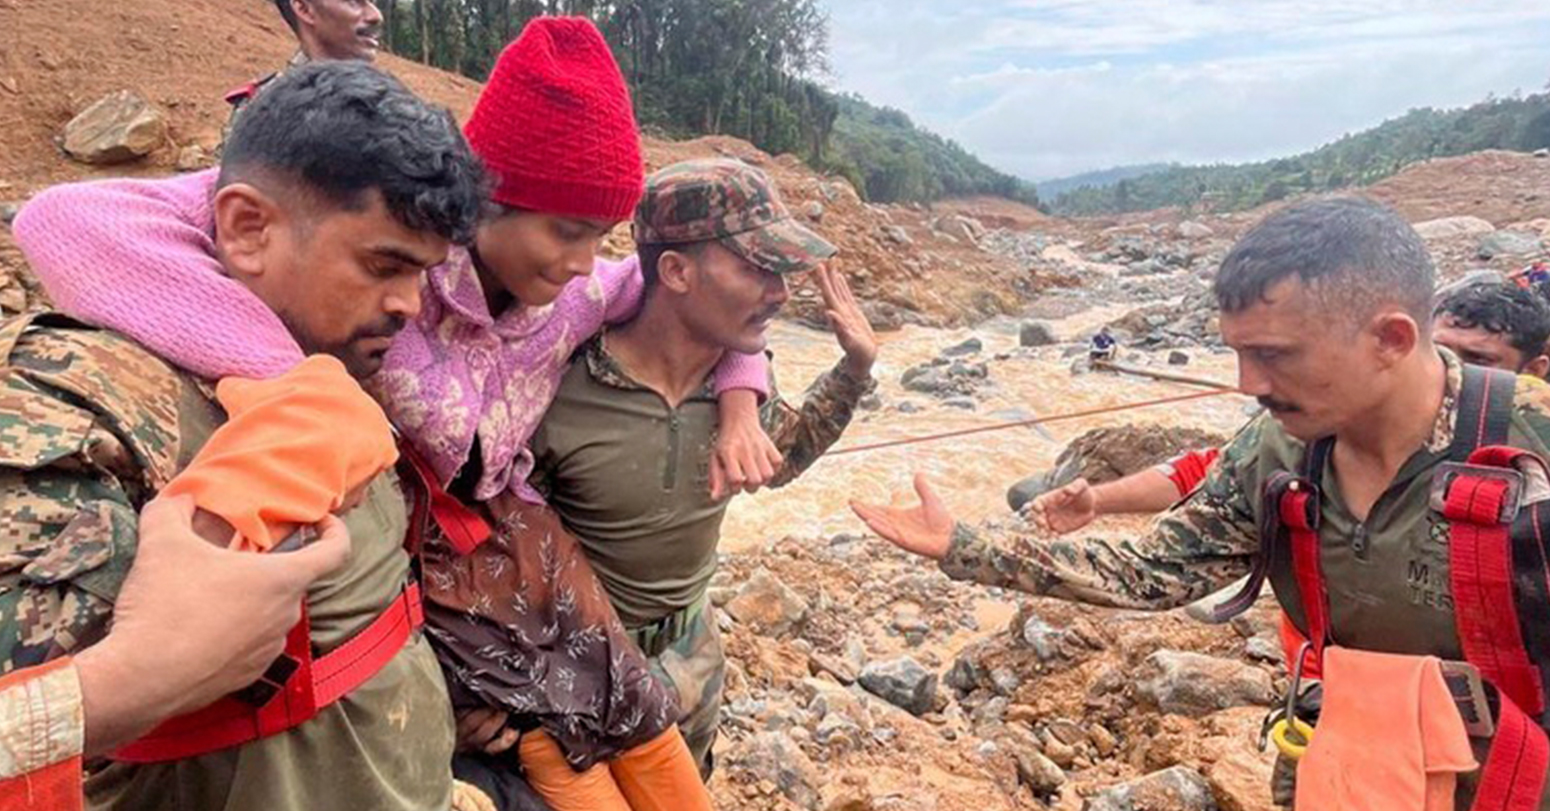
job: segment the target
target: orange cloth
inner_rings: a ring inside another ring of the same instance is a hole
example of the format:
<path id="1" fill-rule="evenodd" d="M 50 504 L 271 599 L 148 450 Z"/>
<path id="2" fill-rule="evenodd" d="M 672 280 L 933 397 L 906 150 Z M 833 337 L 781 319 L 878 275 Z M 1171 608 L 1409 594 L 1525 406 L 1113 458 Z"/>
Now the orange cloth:
<path id="1" fill-rule="evenodd" d="M 342 507 L 346 497 L 398 460 L 391 426 L 383 412 L 335 358 L 315 354 L 282 376 L 270 380 L 224 379 L 217 385 L 217 397 L 230 419 L 215 431 L 187 468 L 162 490 L 165 495 L 192 495 L 197 506 L 224 519 L 236 529 L 235 548 L 264 551 L 275 547 L 296 525 L 314 524 Z"/>
<path id="2" fill-rule="evenodd" d="M 1330 809 L 1360 809 L 1364 811 L 1443 811 L 1453 808 L 1457 774 L 1477 768 L 1463 721 L 1445 685 L 1438 658 L 1392 655 L 1332 647 L 1325 650 L 1323 666 L 1324 701 L 1320 719 L 1307 752 L 1297 766 L 1295 810 L 1326 811 Z"/>
<path id="3" fill-rule="evenodd" d="M 15 671 L 0 678 L 0 719 L 7 723 L 0 727 L 0 802 L 0 811 L 78 811 L 83 807 L 81 746 L 84 734 L 82 711 L 75 674 L 63 672 L 73 668 L 73 660 L 65 657 L 40 665 Z M 72 694 L 64 701 L 63 690 L 50 690 L 44 685 L 45 679 L 66 678 Z"/>
<path id="4" fill-rule="evenodd" d="M 517 749 L 528 783 L 555 811 L 709 811 L 712 807 L 708 791 L 701 780 L 697 766 L 677 726 L 648 742 L 628 750 L 612 761 L 598 764 L 582 772 L 575 772 L 565 760 L 562 751 L 550 736 L 540 730 L 523 734 Z"/>

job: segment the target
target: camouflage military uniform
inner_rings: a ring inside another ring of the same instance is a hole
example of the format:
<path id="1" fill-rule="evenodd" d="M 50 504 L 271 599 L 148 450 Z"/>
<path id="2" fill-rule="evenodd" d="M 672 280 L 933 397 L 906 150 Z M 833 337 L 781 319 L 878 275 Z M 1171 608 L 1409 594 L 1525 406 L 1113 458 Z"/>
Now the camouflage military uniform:
<path id="1" fill-rule="evenodd" d="M 138 510 L 186 464 L 224 419 L 208 384 L 176 371 L 128 339 L 56 316 L 35 314 L 0 322 L 0 354 L 5 370 L 0 386 L 0 604 L 0 674 L 65 656 L 102 639 L 137 546 Z M 87 780 L 86 797 L 93 808 L 175 809 L 184 807 L 238 809 L 321 807 L 391 809 L 446 808 L 451 798 L 453 731 L 445 685 L 429 644 L 417 636 L 365 684 L 299 727 L 236 747 L 172 763 L 107 765 Z M 343 516 L 353 538 L 350 562 L 315 586 L 308 599 L 313 642 L 325 653 L 341 644 L 378 615 L 401 592 L 410 564 L 401 545 L 409 517 L 396 477 L 388 472 L 370 484 L 362 505 Z"/>
<path id="2" fill-rule="evenodd" d="M 710 384 L 673 410 L 655 392 L 632 379 L 605 350 L 602 337 L 588 344 L 562 382 L 554 403 L 531 442 L 537 465 L 533 480 L 580 542 L 632 638 L 648 656 L 658 677 L 676 689 L 683 712 L 679 726 L 708 775 L 725 673 L 724 652 L 704 596 L 716 568 L 716 549 L 727 502 L 709 499 L 708 469 L 715 438 L 718 407 Z M 839 365 L 814 382 L 799 410 L 784 401 L 771 381 L 771 396 L 760 411 L 764 429 L 786 458 L 771 486 L 787 484 L 807 469 L 842 435 L 860 399 L 875 386 L 871 380 L 856 380 Z"/>
<path id="3" fill-rule="evenodd" d="M 1206 596 L 1247 573 L 1258 549 L 1263 485 L 1273 472 L 1299 470 L 1306 446 L 1288 436 L 1267 413 L 1254 420 L 1228 444 L 1203 484 L 1189 499 L 1158 518 L 1147 533 L 1135 539 L 1033 539 L 1019 533 L 957 525 L 942 570 L 952 577 L 1043 595 L 1125 608 L 1160 609 L 1182 605 Z M 1333 638 L 1342 645 L 1382 652 L 1462 660 L 1449 585 L 1448 522 L 1428 506 L 1433 469 L 1447 458 L 1455 432 L 1463 368 L 1452 352 L 1441 350 L 1447 371 L 1444 398 L 1428 442 L 1407 461 L 1363 521 L 1345 503 L 1332 468 L 1322 471 L 1320 543 Z M 1508 443 L 1550 459 L 1550 385 L 1537 379 L 1518 377 Z M 1272 568 L 1270 579 L 1285 609 L 1300 625 L 1302 617 L 1291 572 Z M 1459 783 L 1466 797 L 1474 791 L 1472 777 Z"/>
<path id="4" fill-rule="evenodd" d="M 678 723 L 708 778 L 725 673 L 725 654 L 706 599 L 726 504 L 709 499 L 708 471 L 718 419 L 714 394 L 709 384 L 675 408 L 625 372 L 598 337 L 580 351 L 530 444 L 537 462 L 532 480 L 580 541 L 630 636 L 648 657 L 658 678 L 675 689 L 684 714 Z M 785 275 L 811 270 L 837 249 L 792 218 L 768 176 L 737 160 L 711 159 L 677 163 L 651 175 L 633 223 L 638 244 L 666 248 L 715 242 L 763 271 Z M 771 379 L 771 396 L 760 413 L 765 431 L 785 455 L 785 464 L 772 484 L 779 487 L 802 473 L 841 435 L 859 401 L 875 384 L 849 375 L 842 363 L 814 383 L 799 411 L 784 402 Z"/>

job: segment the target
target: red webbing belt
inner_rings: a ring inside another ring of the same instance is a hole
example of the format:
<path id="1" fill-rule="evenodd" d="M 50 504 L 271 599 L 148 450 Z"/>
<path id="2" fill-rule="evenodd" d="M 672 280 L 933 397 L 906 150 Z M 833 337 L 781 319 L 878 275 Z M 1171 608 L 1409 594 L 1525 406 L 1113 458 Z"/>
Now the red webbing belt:
<path id="1" fill-rule="evenodd" d="M 1310 521 L 1310 508 L 1317 510 L 1317 490 L 1303 489 L 1287 489 L 1278 504 L 1282 525 L 1287 528 L 1291 544 L 1293 571 L 1305 617 L 1308 639 L 1311 643 L 1313 660 L 1321 665 L 1323 650 L 1329 638 L 1328 604 L 1320 558 L 1319 537 L 1315 527 Z"/>
<path id="2" fill-rule="evenodd" d="M 1514 567 L 1509 527 L 1501 518 L 1509 487 L 1507 481 L 1464 473 L 1455 478 L 1446 492 L 1443 514 L 1450 522 L 1450 578 L 1458 633 L 1465 657 L 1499 693 L 1498 728 L 1481 774 L 1474 810 L 1532 811 L 1538 808 L 1550 766 L 1550 738 L 1531 717 L 1541 715 L 1545 709 L 1541 674 L 1529 657 L 1519 623 L 1513 588 Z M 1508 467 L 1526 451 L 1498 446 L 1479 448 L 1469 458 L 1470 465 Z"/>
<path id="3" fill-rule="evenodd" d="M 468 555 L 492 535 L 491 527 L 478 513 L 447 492 L 440 484 L 431 466 L 406 442 L 400 442 L 401 456 L 408 461 L 422 487 L 418 490 L 407 546 L 413 551 L 417 551 L 425 525 L 426 512 L 435 521 L 447 541 L 458 555 Z"/>
<path id="4" fill-rule="evenodd" d="M 288 633 L 286 652 L 295 669 L 284 678 L 267 680 L 279 690 L 259 707 L 233 697 L 224 698 L 206 708 L 168 720 L 143 737 L 112 753 L 112 759 L 137 763 L 161 762 L 188 758 L 236 746 L 285 731 L 315 717 L 320 710 L 368 681 L 399 652 L 424 621 L 419 585 L 411 582 L 374 621 L 327 655 L 314 659 L 311 652 L 310 623 L 306 616 Z"/>

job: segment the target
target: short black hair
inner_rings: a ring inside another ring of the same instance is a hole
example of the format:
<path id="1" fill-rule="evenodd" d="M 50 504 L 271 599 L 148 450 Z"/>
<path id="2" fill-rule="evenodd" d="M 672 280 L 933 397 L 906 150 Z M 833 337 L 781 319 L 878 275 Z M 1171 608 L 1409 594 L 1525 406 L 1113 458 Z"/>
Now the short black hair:
<path id="1" fill-rule="evenodd" d="M 701 241 L 689 243 L 660 243 L 639 245 L 637 249 L 643 281 L 643 290 L 647 295 L 656 287 L 659 280 L 659 261 L 666 252 L 674 251 L 696 257 L 709 242 Z"/>
<path id="2" fill-rule="evenodd" d="M 378 191 L 391 214 L 406 227 L 418 231 L 428 231 L 461 244 L 471 240 L 482 209 L 485 187 L 484 173 L 449 112 L 420 100 L 395 78 L 363 62 L 331 60 L 301 66 L 276 79 L 243 108 L 223 149 L 219 185 L 242 182 L 290 184 L 294 191 L 348 210 L 361 210 L 370 191 Z"/>
<path id="3" fill-rule="evenodd" d="M 1437 304 L 1436 313 L 1449 315 L 1461 327 L 1468 329 L 1478 328 L 1503 337 L 1528 360 L 1543 353 L 1550 338 L 1550 306 L 1539 296 L 1514 284 L 1503 281 L 1470 284 L 1448 293 Z"/>
<path id="4" fill-rule="evenodd" d="M 273 0 L 275 6 L 290 29 L 295 33 L 299 33 L 299 21 L 292 6 L 292 0 Z"/>
<path id="5" fill-rule="evenodd" d="M 1393 209 L 1369 199 L 1354 197 L 1331 197 L 1293 205 L 1271 214 L 1248 232 L 1228 253 L 1216 277 L 1213 290 L 1223 312 L 1239 312 L 1264 299 L 1269 288 L 1294 275 L 1313 290 L 1323 304 L 1331 310 L 1360 317 L 1385 304 L 1398 304 L 1424 328 L 1430 323 L 1435 270 L 1426 246 L 1414 229 Z"/>

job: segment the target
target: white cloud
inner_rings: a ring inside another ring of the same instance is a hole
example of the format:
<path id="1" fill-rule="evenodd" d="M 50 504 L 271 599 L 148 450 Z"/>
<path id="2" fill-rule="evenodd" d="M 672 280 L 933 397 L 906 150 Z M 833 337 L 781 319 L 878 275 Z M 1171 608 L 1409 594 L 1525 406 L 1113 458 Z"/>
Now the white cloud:
<path id="1" fill-rule="evenodd" d="M 832 10 L 836 86 L 903 109 L 999 166 L 1038 179 L 1121 164 L 1167 160 L 1202 162 L 1257 159 L 1298 152 L 1418 106 L 1456 106 L 1517 89 L 1537 91 L 1550 76 L 1550 3 L 1483 0 L 1461 3 L 1432 0 L 1145 0 L 1004 0 L 965 5 L 948 0 L 835 0 Z"/>

